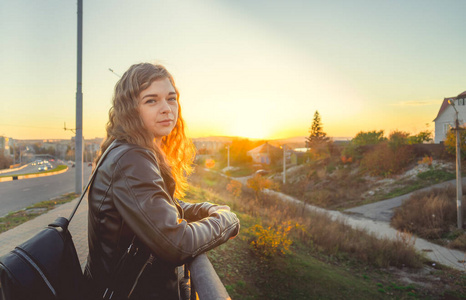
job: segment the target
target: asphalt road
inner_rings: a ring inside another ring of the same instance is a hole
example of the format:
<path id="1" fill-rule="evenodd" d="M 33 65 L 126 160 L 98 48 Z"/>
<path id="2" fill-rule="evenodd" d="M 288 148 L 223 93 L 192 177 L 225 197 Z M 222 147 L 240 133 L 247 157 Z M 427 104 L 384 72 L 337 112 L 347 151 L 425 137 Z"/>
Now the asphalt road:
<path id="1" fill-rule="evenodd" d="M 394 214 L 394 209 L 402 205 L 403 201 L 409 199 L 413 193 L 429 190 L 435 188 L 442 188 L 451 185 L 456 186 L 456 179 L 436 184 L 432 186 L 426 187 L 421 189 L 404 195 L 381 201 L 348 209 L 347 208 L 344 212 L 355 214 L 376 221 L 390 222 Z M 462 183 L 466 185 L 466 178 L 463 178 Z"/>
<path id="2" fill-rule="evenodd" d="M 23 209 L 32 204 L 50 199 L 70 192 L 74 192 L 75 188 L 75 168 L 69 168 L 67 172 L 61 174 L 49 176 L 28 179 L 16 180 L 4 182 L 0 182 L 0 217 L 5 215 L 11 212 Z M 84 165 L 84 176 L 83 185 L 85 185 L 91 173 L 91 167 Z"/>

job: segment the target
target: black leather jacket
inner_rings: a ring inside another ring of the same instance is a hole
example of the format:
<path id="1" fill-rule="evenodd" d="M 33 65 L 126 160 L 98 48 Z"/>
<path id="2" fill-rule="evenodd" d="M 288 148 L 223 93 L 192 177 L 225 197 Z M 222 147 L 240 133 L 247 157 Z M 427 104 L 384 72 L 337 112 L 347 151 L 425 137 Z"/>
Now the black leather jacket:
<path id="1" fill-rule="evenodd" d="M 95 297 L 101 298 L 101 294 L 108 285 L 117 263 L 130 244 L 135 235 L 141 245 L 138 254 L 137 268 L 140 268 L 150 253 L 154 254 L 155 262 L 145 270 L 138 283 L 131 299 L 178 299 L 179 295 L 178 280 L 176 266 L 187 262 L 199 254 L 218 246 L 237 234 L 239 230 L 239 222 L 235 214 L 225 210 L 218 210 L 209 216 L 208 209 L 214 205 L 209 203 L 190 204 L 178 201 L 173 197 L 175 186 L 174 180 L 161 176 L 154 153 L 141 147 L 118 141 L 100 166 L 88 193 L 89 205 L 88 232 L 89 252 L 85 273 Z M 127 278 L 129 282 L 135 278 Z"/>

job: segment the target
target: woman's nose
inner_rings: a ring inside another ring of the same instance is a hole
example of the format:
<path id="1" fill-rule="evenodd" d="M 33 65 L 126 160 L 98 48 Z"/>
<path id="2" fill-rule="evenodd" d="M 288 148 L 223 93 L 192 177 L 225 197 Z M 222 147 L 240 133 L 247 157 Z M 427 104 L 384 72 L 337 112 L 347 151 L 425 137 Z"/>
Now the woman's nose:
<path id="1" fill-rule="evenodd" d="M 171 112 L 172 112 L 171 108 L 167 101 L 165 99 L 162 103 L 162 107 L 161 110 L 162 114 L 167 114 Z"/>

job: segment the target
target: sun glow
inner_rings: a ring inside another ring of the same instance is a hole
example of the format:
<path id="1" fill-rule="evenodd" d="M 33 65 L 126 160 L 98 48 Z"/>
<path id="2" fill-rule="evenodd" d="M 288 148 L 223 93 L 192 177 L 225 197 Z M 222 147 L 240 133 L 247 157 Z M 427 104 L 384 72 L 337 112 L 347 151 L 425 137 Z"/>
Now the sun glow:
<path id="1" fill-rule="evenodd" d="M 244 120 L 239 120 L 233 124 L 231 130 L 231 135 L 249 138 L 258 139 L 264 139 L 269 137 L 270 131 L 266 124 L 258 122 L 251 121 L 247 122 Z"/>

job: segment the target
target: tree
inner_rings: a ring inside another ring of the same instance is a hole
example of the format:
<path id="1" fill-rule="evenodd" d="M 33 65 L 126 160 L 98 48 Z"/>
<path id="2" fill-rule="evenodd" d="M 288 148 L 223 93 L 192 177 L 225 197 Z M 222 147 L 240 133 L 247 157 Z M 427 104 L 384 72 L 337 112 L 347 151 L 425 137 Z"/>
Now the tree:
<path id="1" fill-rule="evenodd" d="M 321 118 L 319 113 L 317 110 L 314 115 L 314 117 L 313 122 L 310 131 L 310 136 L 306 138 L 306 142 L 309 147 L 313 148 L 317 146 L 318 147 L 325 143 L 329 141 L 329 139 L 326 134 L 323 130 L 321 122 Z"/>
<path id="2" fill-rule="evenodd" d="M 408 137 L 408 144 L 421 144 L 425 142 L 429 142 L 432 141 L 432 131 L 428 130 L 427 130 L 419 132 L 417 135 L 415 135 Z"/>
<path id="3" fill-rule="evenodd" d="M 0 169 L 5 169 L 10 167 L 10 166 L 13 162 L 12 158 L 10 157 L 5 156 L 4 154 L 0 152 Z"/>
<path id="4" fill-rule="evenodd" d="M 384 131 L 382 130 L 378 131 L 375 130 L 366 132 L 361 131 L 353 138 L 352 142 L 355 146 L 359 146 L 374 145 L 379 143 L 385 140 L 384 135 Z"/>
<path id="5" fill-rule="evenodd" d="M 455 155 L 456 153 L 456 131 L 452 130 L 449 130 L 447 134 L 445 139 L 444 144 L 448 153 Z M 466 130 L 460 130 L 460 146 L 461 156 L 463 160 L 466 156 Z"/>
<path id="6" fill-rule="evenodd" d="M 392 151 L 396 151 L 402 146 L 408 144 L 408 141 L 409 133 L 407 132 L 396 130 L 392 132 L 391 132 L 388 139 L 388 145 L 394 150 Z"/>

